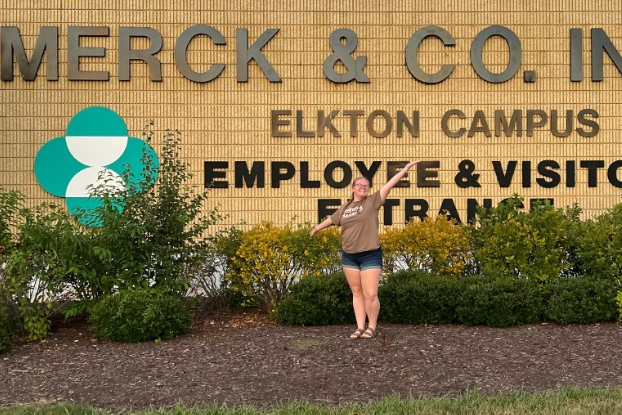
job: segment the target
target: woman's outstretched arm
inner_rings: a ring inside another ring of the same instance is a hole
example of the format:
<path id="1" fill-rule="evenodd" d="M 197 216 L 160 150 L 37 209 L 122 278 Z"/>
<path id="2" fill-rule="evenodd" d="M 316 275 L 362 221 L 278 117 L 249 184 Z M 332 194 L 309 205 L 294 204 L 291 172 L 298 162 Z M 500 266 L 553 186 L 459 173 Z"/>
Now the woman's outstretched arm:
<path id="1" fill-rule="evenodd" d="M 310 232 L 311 237 L 312 236 L 317 232 L 330 226 L 334 224 L 333 223 L 330 217 L 329 217 L 319 224 L 315 225 Z"/>
<path id="2" fill-rule="evenodd" d="M 382 201 L 384 202 L 392 189 L 406 174 L 410 169 L 413 166 L 420 162 L 420 160 L 416 160 L 408 163 L 403 169 L 394 176 L 384 185 L 379 190 Z"/>

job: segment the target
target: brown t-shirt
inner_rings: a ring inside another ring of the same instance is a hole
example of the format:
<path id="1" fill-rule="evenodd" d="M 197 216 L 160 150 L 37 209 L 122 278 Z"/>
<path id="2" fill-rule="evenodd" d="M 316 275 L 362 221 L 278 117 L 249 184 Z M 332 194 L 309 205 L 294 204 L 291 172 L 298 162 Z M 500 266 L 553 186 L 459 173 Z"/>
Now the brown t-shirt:
<path id="1" fill-rule="evenodd" d="M 331 217 L 332 223 L 341 227 L 342 251 L 349 253 L 358 253 L 376 249 L 380 247 L 379 232 L 379 221 L 378 216 L 379 210 L 383 203 L 380 193 L 377 192 L 360 201 L 354 201 L 346 208 L 347 202 L 340 207 Z"/>

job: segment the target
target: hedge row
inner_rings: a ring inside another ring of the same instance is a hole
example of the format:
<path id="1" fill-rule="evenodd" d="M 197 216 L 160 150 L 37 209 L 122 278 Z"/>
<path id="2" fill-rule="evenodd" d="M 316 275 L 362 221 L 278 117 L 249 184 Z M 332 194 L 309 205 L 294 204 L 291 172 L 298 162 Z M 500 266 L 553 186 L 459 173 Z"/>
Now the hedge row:
<path id="1" fill-rule="evenodd" d="M 504 327 L 543 321 L 550 321 L 564 324 L 575 323 L 590 323 L 615 320 L 620 312 L 614 298 L 620 289 L 619 284 L 611 280 L 576 277 L 559 279 L 545 286 L 538 285 L 529 280 L 497 276 L 476 276 L 459 279 L 431 274 L 419 271 L 408 270 L 390 275 L 380 286 L 379 293 L 381 304 L 380 320 L 388 322 L 411 324 L 429 324 L 462 323 L 468 325 L 486 325 L 494 327 Z M 338 324 L 354 322 L 349 288 L 342 272 L 327 276 L 306 279 L 295 285 L 276 310 L 275 317 L 277 321 L 288 324 L 313 325 Z"/>

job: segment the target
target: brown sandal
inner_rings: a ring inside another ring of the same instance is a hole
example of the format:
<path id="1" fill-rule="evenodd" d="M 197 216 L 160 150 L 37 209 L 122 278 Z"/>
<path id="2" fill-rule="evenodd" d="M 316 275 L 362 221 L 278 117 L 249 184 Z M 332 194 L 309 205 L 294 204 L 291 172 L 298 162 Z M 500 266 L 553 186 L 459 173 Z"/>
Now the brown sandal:
<path id="1" fill-rule="evenodd" d="M 371 326 L 368 326 L 364 332 L 360 335 L 360 338 L 365 339 L 370 339 L 375 337 L 376 335 L 376 328 L 372 328 Z"/>
<path id="2" fill-rule="evenodd" d="M 360 328 L 357 328 L 349 337 L 350 339 L 355 340 L 361 338 L 361 336 L 364 332 L 364 329 Z"/>

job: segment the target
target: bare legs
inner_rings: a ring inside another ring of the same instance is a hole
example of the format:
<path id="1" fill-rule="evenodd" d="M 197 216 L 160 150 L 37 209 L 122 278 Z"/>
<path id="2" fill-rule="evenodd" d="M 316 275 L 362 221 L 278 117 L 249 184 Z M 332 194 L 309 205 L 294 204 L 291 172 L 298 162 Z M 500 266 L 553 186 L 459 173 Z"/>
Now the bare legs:
<path id="1" fill-rule="evenodd" d="M 347 280 L 350 286 L 353 296 L 353 307 L 358 328 L 365 328 L 366 318 L 370 327 L 376 329 L 380 305 L 378 295 L 378 287 L 381 274 L 381 269 L 370 269 L 362 271 L 352 268 L 343 268 Z"/>

